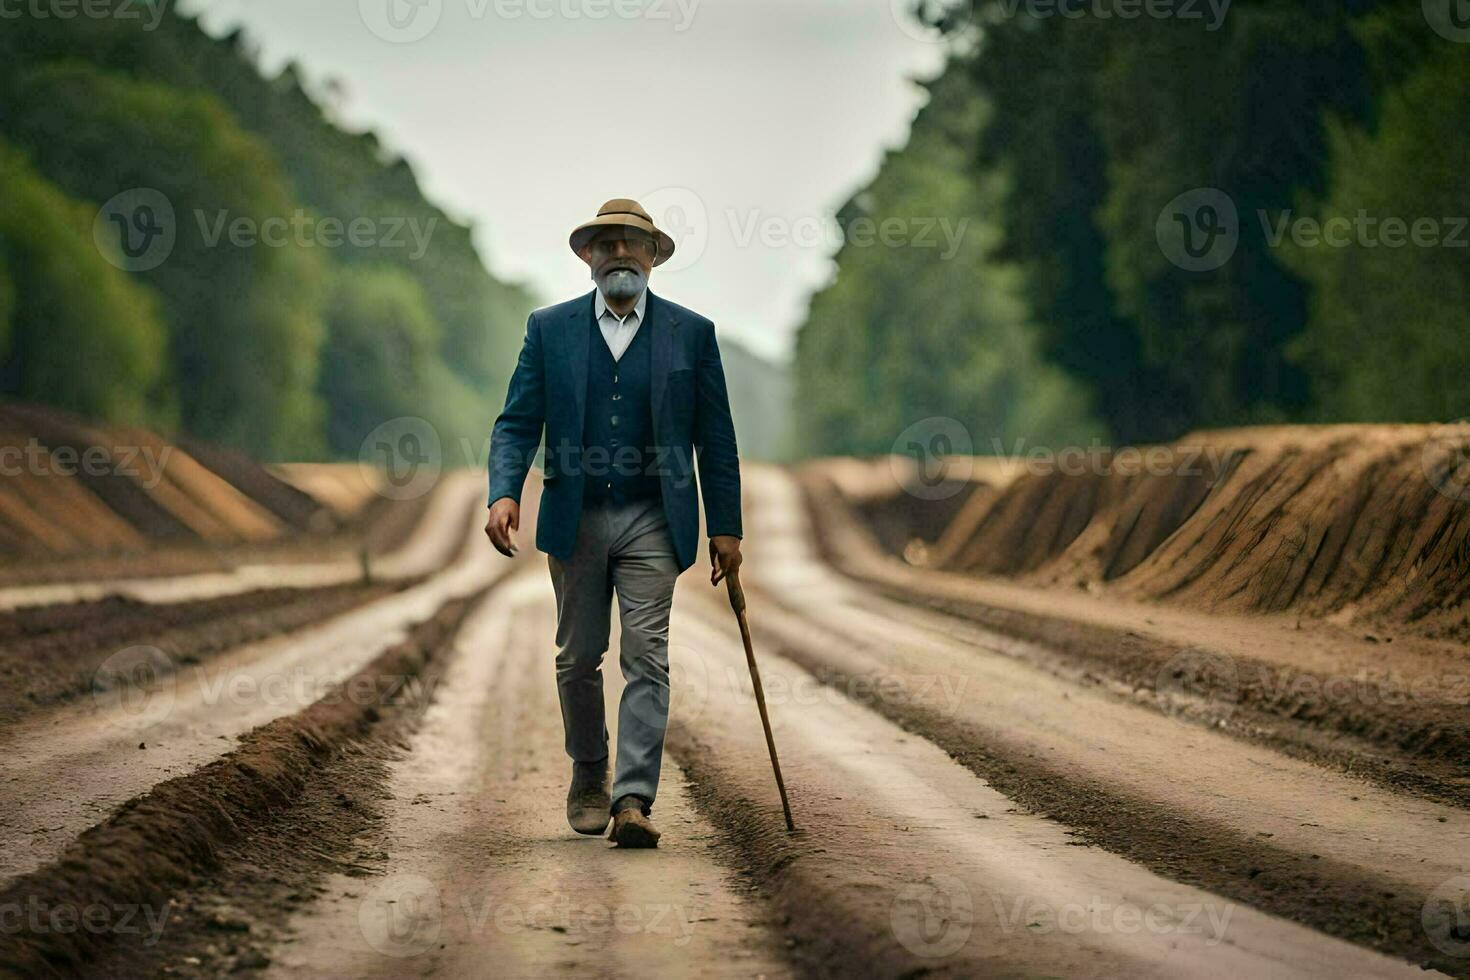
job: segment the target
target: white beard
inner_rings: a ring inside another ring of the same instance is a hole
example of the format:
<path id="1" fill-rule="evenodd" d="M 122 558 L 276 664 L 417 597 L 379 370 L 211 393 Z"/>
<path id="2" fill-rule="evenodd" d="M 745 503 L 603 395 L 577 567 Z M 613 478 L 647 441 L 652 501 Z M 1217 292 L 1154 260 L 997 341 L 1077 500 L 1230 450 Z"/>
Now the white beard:
<path id="1" fill-rule="evenodd" d="M 616 269 L 599 278 L 594 275 L 594 280 L 606 298 L 615 300 L 630 299 L 639 295 L 647 287 L 648 277 L 640 271 Z"/>

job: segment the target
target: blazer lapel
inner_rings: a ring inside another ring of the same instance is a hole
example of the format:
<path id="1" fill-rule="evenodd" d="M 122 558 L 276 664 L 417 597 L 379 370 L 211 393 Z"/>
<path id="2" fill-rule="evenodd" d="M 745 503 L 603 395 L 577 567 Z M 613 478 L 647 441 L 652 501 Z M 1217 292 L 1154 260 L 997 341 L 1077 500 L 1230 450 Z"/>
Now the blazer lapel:
<path id="1" fill-rule="evenodd" d="M 647 307 L 648 326 L 651 330 L 651 387 L 652 413 L 655 436 L 659 431 L 659 422 L 667 380 L 672 360 L 673 332 L 678 320 L 660 299 L 650 292 Z"/>

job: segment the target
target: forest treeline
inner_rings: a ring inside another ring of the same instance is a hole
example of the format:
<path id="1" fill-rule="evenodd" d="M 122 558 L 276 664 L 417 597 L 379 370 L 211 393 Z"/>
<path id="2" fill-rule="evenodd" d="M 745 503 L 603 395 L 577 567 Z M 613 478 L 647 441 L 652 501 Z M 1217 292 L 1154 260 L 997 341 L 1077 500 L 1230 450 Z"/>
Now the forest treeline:
<path id="1" fill-rule="evenodd" d="M 1470 415 L 1470 27 L 1434 17 L 1435 4 L 1346 0 L 1234 0 L 1217 22 L 1208 3 L 1132 4 L 1132 18 L 1099 15 L 1127 5 L 1096 0 L 983 0 L 962 5 L 923 4 L 930 21 L 953 34 L 954 50 L 902 148 L 887 154 L 876 177 L 844 204 L 837 219 L 847 233 L 832 282 L 814 296 L 796 345 L 797 446 L 807 453 L 887 453 L 901 431 L 930 416 L 959 420 L 980 452 L 1011 451 L 1042 443 L 1163 440 L 1203 426 L 1329 421 L 1437 421 Z M 966 230 L 954 248 L 923 230 L 935 221 Z M 1203 17 L 1148 16 L 1144 10 L 1194 11 Z"/>
<path id="2" fill-rule="evenodd" d="M 404 414 L 427 417 L 448 444 L 480 445 L 502 397 L 533 299 L 525 289 L 492 277 L 471 242 L 471 231 L 425 200 L 409 164 L 368 133 L 346 131 L 332 120 L 326 97 L 308 92 L 294 68 L 266 78 L 241 34 L 213 38 L 172 6 L 92 0 L 86 16 L 5 18 L 0 40 L 0 395 L 56 405 L 91 417 L 189 433 L 275 459 L 357 455 L 364 439 L 378 423 Z"/>

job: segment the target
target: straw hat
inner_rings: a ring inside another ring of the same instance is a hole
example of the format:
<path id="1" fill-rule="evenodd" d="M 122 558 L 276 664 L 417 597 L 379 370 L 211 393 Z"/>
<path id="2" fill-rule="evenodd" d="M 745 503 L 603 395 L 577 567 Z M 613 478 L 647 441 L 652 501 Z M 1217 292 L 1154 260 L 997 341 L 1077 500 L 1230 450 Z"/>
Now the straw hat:
<path id="1" fill-rule="evenodd" d="M 579 254 L 600 230 L 610 227 L 624 227 L 635 228 L 652 236 L 656 244 L 657 252 L 653 265 L 660 265 L 672 255 L 675 249 L 675 243 L 669 235 L 657 228 L 644 208 L 633 199 L 611 199 L 602 205 L 595 218 L 577 227 L 570 235 L 569 242 L 572 251 Z"/>

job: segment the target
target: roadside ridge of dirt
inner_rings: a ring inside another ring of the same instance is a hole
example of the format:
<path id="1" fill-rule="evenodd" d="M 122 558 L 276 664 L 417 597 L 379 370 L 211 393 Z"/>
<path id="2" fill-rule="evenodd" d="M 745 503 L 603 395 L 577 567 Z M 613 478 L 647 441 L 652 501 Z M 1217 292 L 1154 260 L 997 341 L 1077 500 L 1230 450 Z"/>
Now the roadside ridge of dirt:
<path id="1" fill-rule="evenodd" d="M 331 509 L 300 488 L 283 479 L 242 451 L 222 446 L 217 446 L 186 436 L 178 440 L 178 447 L 251 499 L 257 502 L 288 527 L 297 531 L 319 534 L 331 533 L 338 527 L 339 521 Z"/>
<path id="2" fill-rule="evenodd" d="M 350 480 L 359 505 L 349 513 L 340 508 L 342 493 L 321 500 L 287 475 L 232 448 L 210 445 L 183 434 L 173 441 L 143 428 L 95 422 L 54 407 L 0 400 L 0 447 L 15 464 L 0 485 L 0 554 L 42 562 L 10 562 L 0 569 L 0 581 L 16 584 L 62 578 L 165 574 L 216 569 L 263 556 L 290 561 L 293 555 L 368 548 L 389 550 L 410 532 L 425 508 L 423 499 L 389 500 L 370 472 L 355 464 L 322 464 L 338 474 L 321 484 L 330 487 Z M 311 464 L 300 464 L 291 471 L 310 474 Z"/>
<path id="3" fill-rule="evenodd" d="M 1413 425 L 1270 426 L 1194 432 L 1169 445 L 1043 453 L 996 492 L 974 494 L 933 549 L 932 566 L 971 574 L 1007 576 L 1036 586 L 1083 587 L 1107 595 L 1165 602 L 1212 612 L 1269 613 L 1289 610 L 1313 617 L 1331 616 L 1431 638 L 1470 641 L 1470 421 L 1443 426 Z M 923 514 L 953 507 L 930 487 L 903 486 L 903 473 L 889 461 L 873 461 L 874 484 L 886 483 L 890 497 L 903 497 L 920 533 Z M 875 489 L 859 505 L 870 510 Z M 816 469 L 855 461 L 810 464 Z"/>
<path id="4" fill-rule="evenodd" d="M 297 629 L 418 584 L 419 578 L 382 583 L 349 583 L 319 587 L 266 589 L 202 599 L 155 605 L 120 596 L 51 606 L 23 607 L 0 615 L 0 717 L 12 720 L 27 712 L 77 697 L 95 689 L 98 668 L 113 654 L 134 644 L 151 646 L 165 656 L 150 662 L 154 668 L 196 663 L 218 652 Z"/>
<path id="5" fill-rule="evenodd" d="M 1430 688 L 1394 675 L 1388 661 L 1380 674 L 1366 674 L 1357 666 L 1330 673 L 1224 651 L 1207 636 L 1190 645 L 1168 641 L 1140 630 L 1122 629 L 984 602 L 961 595 L 970 584 L 954 573 L 912 568 L 883 553 L 849 505 L 819 471 L 798 472 L 816 550 L 833 569 L 893 600 L 946 614 L 1021 641 L 1009 652 L 1057 674 L 1085 683 L 1099 683 L 1140 704 L 1357 775 L 1453 805 L 1470 807 L 1470 661 L 1445 665 L 1442 678 Z"/>
<path id="6" fill-rule="evenodd" d="M 154 604 L 225 595 L 265 588 L 308 588 L 363 580 L 394 580 L 431 575 L 447 563 L 453 563 L 466 545 L 456 533 L 469 521 L 478 532 L 478 511 L 483 505 L 483 476 L 471 469 L 447 472 L 414 514 L 414 525 L 404 530 L 402 544 L 384 553 L 377 550 L 371 532 L 356 540 L 342 536 L 325 539 L 302 538 L 300 544 L 284 541 L 267 548 L 232 547 L 226 550 L 194 550 L 194 556 L 209 554 L 218 568 L 180 570 L 169 565 L 169 556 L 181 553 L 175 549 L 131 555 L 128 561 L 102 562 L 103 571 L 90 577 L 44 574 L 70 562 L 31 563 L 43 573 L 11 584 L 0 567 L 0 609 L 97 600 L 116 593 Z M 125 569 L 140 570 L 135 563 L 151 557 L 159 564 L 132 578 Z"/>
<path id="7" fill-rule="evenodd" d="M 269 510 L 196 461 L 184 450 L 143 429 L 120 426 L 97 426 L 59 410 L 11 403 L 0 407 L 9 428 L 23 430 L 45 453 L 44 475 L 50 481 L 75 481 L 85 487 L 148 539 L 184 539 L 219 544 L 267 540 L 282 535 L 282 524 Z"/>
<path id="8" fill-rule="evenodd" d="M 467 614 L 492 585 L 465 597 L 451 600 L 411 630 L 407 639 L 389 648 L 307 709 L 261 726 L 243 737 L 239 748 L 197 770 L 159 784 L 84 833 L 56 861 L 16 879 L 0 893 L 0 906 L 21 909 L 85 909 L 164 908 L 172 895 L 218 864 L 220 851 L 260 827 L 302 795 L 316 772 L 342 749 L 371 730 L 449 643 Z M 118 935 L 109 930 L 26 930 L 22 927 L 0 930 L 0 975 L 19 977 L 76 974 L 105 951 Z"/>

